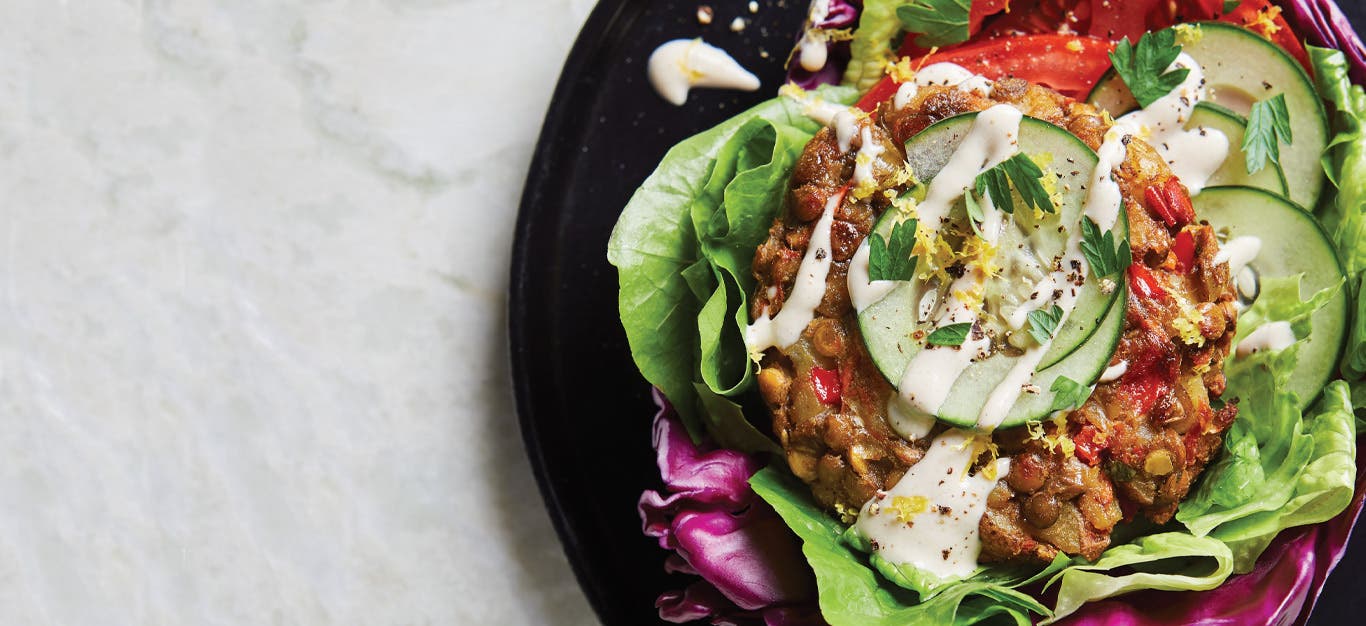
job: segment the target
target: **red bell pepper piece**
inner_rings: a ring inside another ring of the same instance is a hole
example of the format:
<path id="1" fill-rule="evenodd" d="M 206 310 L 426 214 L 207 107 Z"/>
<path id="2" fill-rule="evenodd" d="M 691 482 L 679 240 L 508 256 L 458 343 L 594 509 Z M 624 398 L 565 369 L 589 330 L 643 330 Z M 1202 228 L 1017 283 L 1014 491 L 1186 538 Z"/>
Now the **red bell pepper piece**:
<path id="1" fill-rule="evenodd" d="M 1194 258 L 1195 246 L 1193 238 L 1189 231 L 1184 230 L 1177 234 L 1171 249 L 1175 255 L 1178 262 L 1178 271 L 1185 273 L 1190 271 L 1193 267 L 1194 263 Z"/>
<path id="2" fill-rule="evenodd" d="M 1153 275 L 1141 263 L 1132 263 L 1128 269 L 1129 289 L 1143 298 L 1165 300 L 1167 297 L 1167 292 L 1161 286 Z"/>
<path id="3" fill-rule="evenodd" d="M 1098 432 L 1091 424 L 1082 427 L 1077 435 L 1073 438 L 1076 448 L 1076 456 L 1084 462 L 1093 466 L 1099 462 L 1101 453 L 1106 447 L 1097 441 Z"/>
<path id="4" fill-rule="evenodd" d="M 1184 187 L 1176 177 L 1170 177 L 1160 186 L 1149 186 L 1144 193 L 1145 203 L 1147 207 L 1170 227 L 1181 227 L 1194 220 L 1194 211 L 1189 196 Z"/>
<path id="5" fill-rule="evenodd" d="M 839 370 L 813 367 L 811 371 L 811 380 L 814 391 L 818 400 L 827 405 L 837 405 L 841 403 L 842 395 L 842 385 Z"/>

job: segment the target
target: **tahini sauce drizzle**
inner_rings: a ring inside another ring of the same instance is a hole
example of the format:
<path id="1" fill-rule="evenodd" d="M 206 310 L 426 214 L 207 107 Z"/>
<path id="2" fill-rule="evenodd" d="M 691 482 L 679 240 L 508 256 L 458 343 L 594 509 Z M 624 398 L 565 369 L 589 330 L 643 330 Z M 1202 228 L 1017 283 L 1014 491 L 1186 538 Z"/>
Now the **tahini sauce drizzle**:
<path id="1" fill-rule="evenodd" d="M 704 42 L 700 39 L 676 39 L 662 44 L 653 51 L 647 62 L 647 75 L 652 85 L 660 96 L 673 105 L 685 104 L 690 89 L 694 87 L 736 89 L 746 91 L 756 91 L 760 86 L 760 80 L 753 74 L 745 69 L 725 51 Z"/>
<path id="2" fill-rule="evenodd" d="M 1249 334 L 1236 346 L 1236 356 L 1240 358 L 1264 351 L 1278 351 L 1293 345 L 1297 339 L 1291 326 L 1288 321 L 1274 321 L 1263 324 Z"/>
<path id="3" fill-rule="evenodd" d="M 1016 108 L 1003 104 L 991 107 L 979 113 L 972 126 L 948 162 L 930 183 L 925 200 L 917 206 L 920 227 L 937 230 L 944 224 L 953 205 L 974 182 L 977 175 L 1018 153 L 1018 134 L 1022 113 Z M 986 356 L 992 340 L 981 333 L 971 333 L 961 347 L 936 346 L 928 345 L 913 357 L 903 373 L 898 386 L 902 400 L 915 412 L 926 415 L 935 415 L 946 399 L 953 383 L 975 359 Z M 952 283 L 934 318 L 936 328 L 957 323 L 976 323 L 979 315 L 953 294 L 977 290 L 987 277 L 981 268 L 970 268 Z M 983 238 L 994 243 L 1000 235 L 1003 213 L 993 205 L 988 197 L 982 206 L 985 219 L 981 229 Z"/>
<path id="4" fill-rule="evenodd" d="M 910 565 L 944 579 L 962 578 L 970 575 L 977 568 L 981 547 L 979 532 L 980 520 L 985 510 L 987 497 L 996 484 L 996 478 L 987 478 L 982 471 L 969 477 L 966 472 L 973 461 L 974 450 L 967 430 L 950 429 L 936 437 L 923 458 L 916 464 L 891 488 L 863 505 L 855 525 L 857 531 L 872 543 L 877 553 L 890 562 Z M 908 520 L 898 515 L 897 498 L 920 501 L 926 505 L 924 510 Z M 1010 460 L 1003 458 L 995 461 L 996 477 L 1004 476 L 1009 472 Z"/>
<path id="5" fill-rule="evenodd" d="M 766 312 L 746 328 L 746 344 L 751 352 L 760 352 L 774 346 L 785 348 L 795 343 L 805 328 L 814 318 L 814 313 L 825 292 L 828 273 L 833 259 L 830 246 L 831 230 L 835 212 L 844 197 L 843 192 L 830 196 L 812 232 L 805 255 L 799 266 L 793 290 L 776 316 L 771 316 Z"/>

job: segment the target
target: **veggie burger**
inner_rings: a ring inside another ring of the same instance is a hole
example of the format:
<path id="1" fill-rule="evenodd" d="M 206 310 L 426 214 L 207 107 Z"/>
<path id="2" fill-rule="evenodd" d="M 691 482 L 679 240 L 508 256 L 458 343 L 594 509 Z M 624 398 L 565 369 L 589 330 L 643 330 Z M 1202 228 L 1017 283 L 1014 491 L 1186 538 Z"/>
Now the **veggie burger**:
<path id="1" fill-rule="evenodd" d="M 1109 619 L 1096 600 L 1146 589 L 1208 591 L 1251 569 L 1282 529 L 1325 522 L 1348 509 L 1356 484 L 1354 394 L 1366 369 L 1359 292 L 1366 256 L 1363 237 L 1366 93 L 1351 81 L 1366 73 L 1360 42 L 1332 3 L 977 0 L 815 0 L 780 95 L 676 146 L 632 198 L 612 235 L 608 258 L 620 269 L 622 318 L 640 371 L 668 398 L 655 429 L 666 493 L 647 492 L 640 503 L 646 531 L 674 551 L 670 568 L 704 578 L 687 591 L 660 596 L 661 617 L 677 622 L 709 616 L 718 623 L 890 624 L 1057 620 L 1079 611 Z M 696 68 L 686 67 L 694 46 L 673 41 L 668 64 L 684 68 L 667 97 L 684 100 L 688 85 L 727 85 L 723 72 L 743 72 L 723 51 L 698 42 Z"/>

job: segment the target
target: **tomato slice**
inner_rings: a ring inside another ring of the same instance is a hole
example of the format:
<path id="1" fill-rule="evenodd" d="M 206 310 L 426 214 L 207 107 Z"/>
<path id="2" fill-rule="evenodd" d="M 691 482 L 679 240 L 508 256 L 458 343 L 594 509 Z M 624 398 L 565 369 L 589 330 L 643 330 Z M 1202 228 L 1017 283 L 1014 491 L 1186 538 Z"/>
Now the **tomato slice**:
<path id="1" fill-rule="evenodd" d="M 1084 96 L 1110 65 L 1108 54 L 1114 48 L 1112 43 L 1102 39 L 1084 36 L 1049 34 L 987 40 L 942 51 L 913 60 L 912 67 L 939 62 L 951 62 L 993 80 L 1009 77 L 1016 77 L 1047 86 L 1071 97 Z M 859 100 L 857 107 L 870 112 L 880 103 L 895 93 L 898 85 L 891 77 L 885 77 Z"/>

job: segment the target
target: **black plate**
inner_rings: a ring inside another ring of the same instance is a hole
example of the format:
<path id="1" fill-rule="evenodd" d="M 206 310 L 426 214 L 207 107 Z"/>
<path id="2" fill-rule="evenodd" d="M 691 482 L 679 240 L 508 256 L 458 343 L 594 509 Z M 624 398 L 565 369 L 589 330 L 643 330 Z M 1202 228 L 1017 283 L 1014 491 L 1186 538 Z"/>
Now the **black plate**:
<path id="1" fill-rule="evenodd" d="M 646 384 L 632 363 L 617 313 L 617 276 L 606 260 L 606 242 L 623 205 L 671 145 L 769 97 L 783 81 L 782 63 L 800 27 L 805 0 L 763 0 L 760 12 L 751 16 L 740 1 L 710 3 L 718 10 L 711 26 L 699 26 L 695 16 L 698 1 L 603 0 L 591 13 L 570 53 L 553 98 L 527 180 L 517 225 L 511 277 L 510 322 L 513 372 L 518 411 L 525 444 L 547 506 L 582 588 L 604 624 L 635 626 L 659 621 L 652 603 L 661 590 L 683 586 L 688 580 L 662 572 L 665 553 L 643 535 L 634 506 L 642 490 L 659 486 L 649 437 L 653 407 Z M 697 90 L 683 107 L 670 106 L 655 95 L 645 78 L 645 59 L 658 44 L 674 38 L 698 36 L 727 50 L 764 81 L 759 93 Z M 1315 623 L 1344 623 L 1345 616 L 1364 614 L 1362 594 L 1353 589 L 1366 574 L 1366 541 L 1357 536 L 1344 563 L 1329 581 L 1315 614 Z M 732 33 L 727 26 L 736 15 L 753 20 L 742 33 Z"/>

